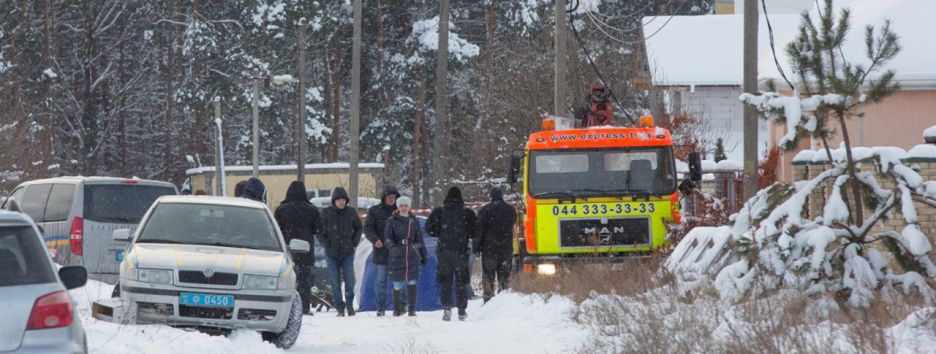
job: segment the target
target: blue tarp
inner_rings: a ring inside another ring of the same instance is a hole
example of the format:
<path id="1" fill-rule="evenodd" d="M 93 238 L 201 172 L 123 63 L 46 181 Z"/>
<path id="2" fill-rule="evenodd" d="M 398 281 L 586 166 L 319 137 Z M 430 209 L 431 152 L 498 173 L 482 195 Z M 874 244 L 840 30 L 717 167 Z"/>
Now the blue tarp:
<path id="1" fill-rule="evenodd" d="M 417 311 L 431 311 L 443 309 L 439 299 L 439 288 L 436 279 L 436 269 L 438 261 L 436 257 L 436 247 L 439 239 L 432 237 L 426 237 L 424 241 L 426 245 L 429 258 L 427 265 L 420 269 L 420 276 L 418 282 Z M 359 311 L 377 311 L 375 286 L 376 280 L 376 266 L 372 263 L 372 254 L 367 257 L 361 288 Z M 391 290 L 392 292 L 392 284 L 388 279 L 386 291 L 387 295 L 387 310 L 393 309 Z M 468 297 L 472 299 L 474 295 L 470 285 L 468 285 Z M 469 259 L 469 268 L 473 261 L 473 254 Z M 421 226 L 424 227 L 425 219 L 421 219 Z M 453 285 L 453 296 L 455 290 Z"/>

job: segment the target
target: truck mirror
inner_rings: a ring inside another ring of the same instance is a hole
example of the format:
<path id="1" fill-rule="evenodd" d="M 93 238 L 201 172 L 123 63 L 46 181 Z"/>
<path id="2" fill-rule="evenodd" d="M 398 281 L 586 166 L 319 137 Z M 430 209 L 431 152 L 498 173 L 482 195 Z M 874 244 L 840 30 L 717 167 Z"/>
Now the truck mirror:
<path id="1" fill-rule="evenodd" d="M 522 159 L 523 158 L 519 156 L 511 155 L 509 161 L 507 180 L 508 184 L 515 184 L 518 180 L 518 175 L 520 174 L 520 170 Z"/>
<path id="2" fill-rule="evenodd" d="M 688 154 L 689 176 L 689 180 L 696 182 L 701 181 L 702 177 L 701 158 L 698 152 L 692 152 Z"/>

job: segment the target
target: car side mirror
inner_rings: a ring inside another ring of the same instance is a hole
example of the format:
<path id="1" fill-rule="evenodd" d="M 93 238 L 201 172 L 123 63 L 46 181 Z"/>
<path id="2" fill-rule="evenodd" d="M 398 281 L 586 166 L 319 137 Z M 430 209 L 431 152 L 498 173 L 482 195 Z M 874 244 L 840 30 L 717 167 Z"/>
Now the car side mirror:
<path id="1" fill-rule="evenodd" d="M 87 270 L 82 266 L 67 266 L 59 269 L 58 273 L 60 279 L 68 291 L 70 290 L 84 286 L 87 282 Z"/>
<path id="2" fill-rule="evenodd" d="M 289 251 L 297 253 L 307 253 L 311 251 L 311 247 L 309 242 L 304 240 L 294 239 L 289 242 Z"/>
<path id="3" fill-rule="evenodd" d="M 701 181 L 702 177 L 701 159 L 700 155 L 696 152 L 692 152 L 688 154 L 689 175 L 689 179 L 694 182 Z"/>
<path id="4" fill-rule="evenodd" d="M 2 209 L 13 212 L 21 212 L 21 209 L 16 199 L 12 197 L 9 197 L 4 203 Z"/>
<path id="5" fill-rule="evenodd" d="M 119 229 L 114 231 L 113 230 L 112 237 L 115 242 L 116 241 L 121 241 L 125 242 L 130 240 L 131 236 L 131 231 L 128 229 Z"/>
<path id="6" fill-rule="evenodd" d="M 507 182 L 510 184 L 515 184 L 518 180 L 518 178 L 521 172 L 522 160 L 522 156 L 511 155 L 510 157 L 508 169 Z"/>

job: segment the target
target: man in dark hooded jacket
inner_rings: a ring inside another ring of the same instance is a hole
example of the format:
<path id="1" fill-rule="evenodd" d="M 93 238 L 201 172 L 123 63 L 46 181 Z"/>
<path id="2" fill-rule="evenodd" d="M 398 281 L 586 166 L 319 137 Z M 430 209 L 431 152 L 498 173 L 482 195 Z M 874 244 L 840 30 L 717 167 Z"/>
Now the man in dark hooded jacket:
<path id="1" fill-rule="evenodd" d="M 397 208 L 396 204 L 396 200 L 400 195 L 397 189 L 391 186 L 386 186 L 381 199 L 381 204 L 373 206 L 369 208 L 365 219 L 364 226 L 365 237 L 372 243 L 374 247 L 372 259 L 376 269 L 375 297 L 377 304 L 377 316 L 383 316 L 385 312 L 387 303 L 386 296 L 387 290 L 388 268 L 388 248 L 384 245 L 382 240 L 386 226 L 387 221 L 394 213 Z"/>
<path id="2" fill-rule="evenodd" d="M 285 198 L 275 211 L 275 218 L 287 243 L 294 239 L 303 240 L 309 242 L 310 246 L 314 246 L 314 238 L 319 229 L 320 217 L 318 210 L 306 198 L 306 191 L 303 181 L 293 181 L 288 188 Z M 312 268 L 314 264 L 314 251 L 307 253 L 293 253 L 292 257 L 295 263 L 295 268 L 297 279 L 297 289 L 302 300 L 304 313 L 310 314 L 312 295 L 311 289 L 313 281 L 312 276 Z"/>
<path id="3" fill-rule="evenodd" d="M 434 209 L 427 220 L 426 229 L 429 235 L 439 238 L 437 249 L 437 279 L 440 291 L 440 300 L 444 308 L 443 320 L 447 321 L 451 320 L 452 296 L 452 282 L 455 281 L 457 304 L 459 315 L 459 319 L 463 321 L 467 318 L 467 285 L 470 279 L 468 262 L 469 244 L 476 236 L 477 217 L 473 211 L 465 207 L 460 189 L 456 187 L 451 187 L 448 192 L 443 205 Z"/>
<path id="4" fill-rule="evenodd" d="M 243 194 L 241 197 L 252 200 L 260 202 L 266 203 L 267 198 L 266 189 L 263 183 L 257 178 L 251 177 L 247 182 L 244 188 Z"/>
<path id="5" fill-rule="evenodd" d="M 356 247 L 360 242 L 363 226 L 356 210 L 349 205 L 350 198 L 344 188 L 337 187 L 332 194 L 332 205 L 324 209 L 321 213 L 321 231 L 317 235 L 326 252 L 326 258 L 329 274 L 329 278 L 335 305 L 339 317 L 344 317 L 347 309 L 347 316 L 353 316 L 355 312 L 353 306 L 355 278 L 354 271 L 354 256 Z M 344 297 L 341 290 L 342 279 L 343 277 L 345 288 Z"/>
<path id="6" fill-rule="evenodd" d="M 479 236 L 476 240 L 473 249 L 476 254 L 482 254 L 483 286 L 483 297 L 486 304 L 494 295 L 495 276 L 499 286 L 498 292 L 507 288 L 510 275 L 513 251 L 514 225 L 516 221 L 516 210 L 504 201 L 502 189 L 494 186 L 490 191 L 491 202 L 482 207 L 478 214 L 479 226 Z"/>

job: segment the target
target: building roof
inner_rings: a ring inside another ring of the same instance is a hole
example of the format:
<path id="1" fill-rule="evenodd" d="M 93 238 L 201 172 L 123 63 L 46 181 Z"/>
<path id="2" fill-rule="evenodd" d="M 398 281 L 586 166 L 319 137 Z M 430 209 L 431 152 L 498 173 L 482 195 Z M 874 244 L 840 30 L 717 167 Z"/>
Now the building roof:
<path id="1" fill-rule="evenodd" d="M 741 86 L 742 80 L 742 62 L 743 44 L 742 15 L 716 15 L 712 16 L 674 16 L 666 25 L 668 17 L 648 17 L 643 19 L 650 70 L 656 84 L 664 86 L 717 85 Z M 936 13 L 936 0 L 841 0 L 834 3 L 837 12 L 846 7 L 851 9 L 850 31 L 842 48 L 845 56 L 851 64 L 866 64 L 864 28 L 871 24 L 878 30 L 889 18 L 893 31 L 898 35 L 902 51 L 884 68 L 896 71 L 895 80 L 906 89 L 936 88 L 936 49 L 930 37 L 936 32 L 936 21 L 931 20 L 931 14 Z M 779 61 L 785 73 L 793 80 L 788 58 L 785 52 L 786 45 L 796 37 L 801 19 L 800 15 L 781 15 L 771 14 L 770 19 L 774 32 L 775 47 Z M 758 43 L 758 74 L 761 84 L 771 79 L 781 81 L 769 44 L 769 37 L 765 19 L 760 17 Z M 818 10 L 814 8 L 809 11 L 815 22 L 818 17 Z"/>
<path id="2" fill-rule="evenodd" d="M 343 162 L 337 162 L 335 163 L 305 164 L 305 170 L 328 169 L 349 169 L 351 164 Z M 297 164 L 290 165 L 262 165 L 257 168 L 261 171 L 292 171 L 297 170 Z M 253 166 L 226 165 L 224 168 L 225 172 L 248 172 L 253 170 Z M 192 175 L 210 172 L 215 172 L 215 166 L 206 166 L 204 167 L 194 168 L 186 170 L 186 175 Z M 385 164 L 379 163 L 359 163 L 358 167 L 362 169 L 383 169 Z"/>
<path id="3" fill-rule="evenodd" d="M 704 15 L 700 16 L 647 17 L 643 19 L 647 53 L 650 71 L 655 85 L 668 86 L 688 86 L 697 85 L 712 86 L 721 85 L 740 86 L 743 78 L 743 15 Z M 771 23 L 775 31 L 794 31 L 799 21 L 799 15 L 771 15 Z M 769 50 L 768 34 L 766 21 L 759 21 L 760 27 L 758 44 L 760 51 Z"/>

